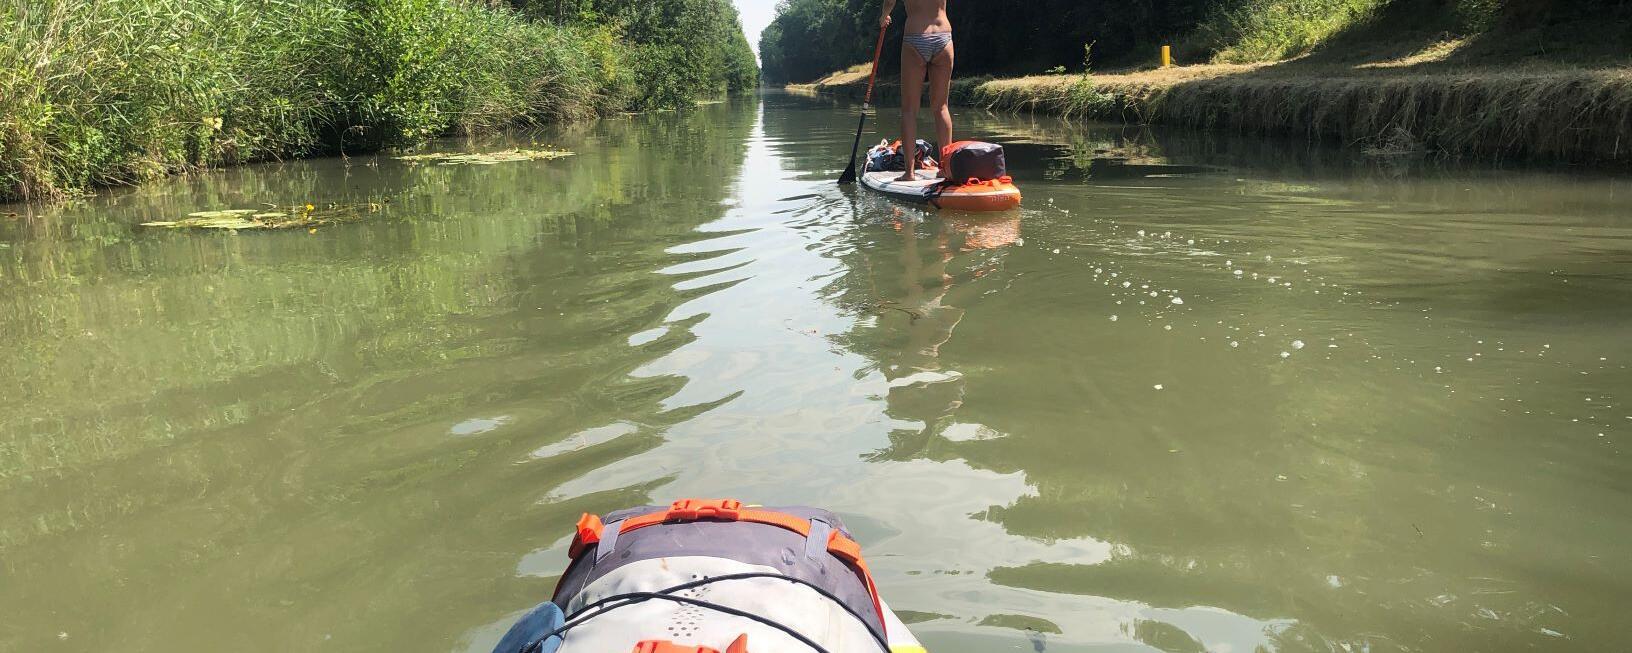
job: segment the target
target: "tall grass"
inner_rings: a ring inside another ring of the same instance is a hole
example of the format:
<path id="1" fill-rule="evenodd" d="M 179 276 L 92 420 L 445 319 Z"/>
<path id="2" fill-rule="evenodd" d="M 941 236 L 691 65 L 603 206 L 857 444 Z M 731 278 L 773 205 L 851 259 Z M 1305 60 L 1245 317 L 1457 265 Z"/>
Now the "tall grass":
<path id="1" fill-rule="evenodd" d="M 1115 121 L 1168 124 L 1253 134 L 1284 134 L 1357 146 L 1372 152 L 1403 149 L 1494 159 L 1531 159 L 1623 165 L 1632 159 L 1632 72 L 1621 70 L 1526 71 L 1425 74 L 1357 74 L 1319 68 L 1302 75 L 1226 74 L 1182 80 L 1163 79 L 1145 74 L 1097 77 L 1090 102 L 1079 96 L 1080 81 L 1068 76 L 994 80 L 982 78 L 954 84 L 954 100 L 991 110 L 1046 113 Z"/>
<path id="2" fill-rule="evenodd" d="M 1207 18 L 1197 29 L 1198 38 L 1215 51 L 1214 60 L 1221 63 L 1248 63 L 1279 60 L 1307 53 L 1323 41 L 1342 30 L 1364 20 L 1385 4 L 1388 0 L 1249 0 L 1244 2 L 1216 5 Z"/>
<path id="3" fill-rule="evenodd" d="M 521 120 L 577 118 L 626 106 L 634 95 L 634 78 L 612 27 L 549 25 L 530 21 L 502 6 L 447 0 L 0 0 L 0 198 L 51 198 L 95 185 L 130 183 L 193 168 L 351 148 L 370 148 L 408 142 L 451 131 L 484 129 Z"/>
<path id="4" fill-rule="evenodd" d="M 49 196 L 93 184 L 131 182 L 187 167 L 299 152 L 311 146 L 322 123 L 333 114 L 338 100 L 333 81 L 317 74 L 343 55 L 348 15 L 335 0 L 301 0 L 254 2 L 174 0 L 6 0 L 0 12 L 0 157 L 0 195 Z"/>

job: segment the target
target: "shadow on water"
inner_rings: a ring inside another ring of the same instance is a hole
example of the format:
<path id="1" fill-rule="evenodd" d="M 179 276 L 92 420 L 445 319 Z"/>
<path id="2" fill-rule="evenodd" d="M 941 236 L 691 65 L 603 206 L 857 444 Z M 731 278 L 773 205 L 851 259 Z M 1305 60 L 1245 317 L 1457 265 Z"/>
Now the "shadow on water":
<path id="1" fill-rule="evenodd" d="M 41 651 L 61 638 L 80 648 L 118 643 L 138 649 L 203 650 L 254 642 L 258 650 L 402 650 L 449 638 L 449 623 L 480 623 L 538 599 L 550 583 L 513 573 L 517 559 L 585 511 L 647 501 L 644 482 L 568 499 L 550 499 L 551 488 L 620 458 L 661 446 L 664 430 L 718 404 L 665 402 L 686 386 L 684 375 L 631 376 L 686 343 L 697 320 L 666 323 L 673 308 L 712 289 L 680 289 L 657 271 L 688 258 L 668 251 L 709 237 L 694 230 L 720 214 L 727 187 L 696 183 L 698 169 L 736 174 L 754 113 L 725 106 L 517 137 L 566 145 L 580 155 L 559 161 L 476 167 L 413 167 L 386 158 L 315 161 L 252 167 L 137 189 L 2 225 L 0 329 L 7 341 L 0 402 L 0 543 L 8 591 L 0 593 L 0 648 Z M 258 203 L 374 201 L 388 207 L 371 222 L 289 233 L 196 233 L 140 230 L 142 219 Z M 439 143 L 450 149 L 503 147 L 511 140 Z"/>

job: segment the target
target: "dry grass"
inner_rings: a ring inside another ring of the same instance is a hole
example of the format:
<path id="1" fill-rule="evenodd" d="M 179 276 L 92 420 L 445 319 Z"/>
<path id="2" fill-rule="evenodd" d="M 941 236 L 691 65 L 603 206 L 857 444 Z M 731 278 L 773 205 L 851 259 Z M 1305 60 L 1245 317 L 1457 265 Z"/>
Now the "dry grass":
<path id="1" fill-rule="evenodd" d="M 1417 150 L 1495 158 L 1624 164 L 1632 160 L 1632 68 L 1584 69 L 1564 66 L 1422 72 L 1398 67 L 1323 66 L 1290 64 L 1220 64 L 1093 75 L 1088 98 L 1081 76 L 1041 76 L 995 80 L 964 80 L 957 84 L 954 97 L 957 103 L 998 111 L 1036 112 L 1131 122 L 1168 124 L 1251 133 L 1285 134 L 1339 142 L 1375 152 Z M 847 95 L 852 83 L 813 87 Z"/>

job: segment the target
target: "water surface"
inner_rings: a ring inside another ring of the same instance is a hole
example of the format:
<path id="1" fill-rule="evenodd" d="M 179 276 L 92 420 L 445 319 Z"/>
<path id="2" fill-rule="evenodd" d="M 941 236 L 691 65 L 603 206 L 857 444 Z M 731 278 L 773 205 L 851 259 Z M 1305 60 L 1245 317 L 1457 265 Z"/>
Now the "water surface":
<path id="1" fill-rule="evenodd" d="M 1629 646 L 1622 610 L 1632 599 L 1632 463 L 1623 452 L 1632 433 L 1632 184 L 1623 178 L 1374 160 L 1304 145 L 963 113 L 959 125 L 1003 142 L 1028 198 L 1022 211 L 994 216 L 935 214 L 834 185 L 855 120 L 848 104 L 774 94 L 688 112 L 624 118 L 513 138 L 578 151 L 572 159 L 470 167 L 410 166 L 383 156 L 264 165 L 160 183 L 0 220 L 0 650 L 485 651 L 520 610 L 544 599 L 564 565 L 565 536 L 576 515 L 694 495 L 823 505 L 841 512 L 864 544 L 884 593 L 934 651 L 1611 650 Z M 379 202 L 374 219 L 307 232 L 211 233 L 142 230 L 139 221 L 260 204 Z M 439 143 L 445 149 L 505 147 L 498 139 Z"/>

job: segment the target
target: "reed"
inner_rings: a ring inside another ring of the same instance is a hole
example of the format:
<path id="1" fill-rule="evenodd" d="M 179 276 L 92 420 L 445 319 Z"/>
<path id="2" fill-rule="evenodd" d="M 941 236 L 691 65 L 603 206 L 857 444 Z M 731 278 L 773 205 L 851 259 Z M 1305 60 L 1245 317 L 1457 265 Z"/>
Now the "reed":
<path id="1" fill-rule="evenodd" d="M 486 129 L 519 121 L 577 118 L 621 108 L 634 96 L 634 81 L 611 27 L 561 26 L 531 21 L 499 4 L 438 0 L 0 0 L 0 200 L 57 198 L 95 186 L 132 183 L 207 166 L 397 145 L 449 132 Z"/>

